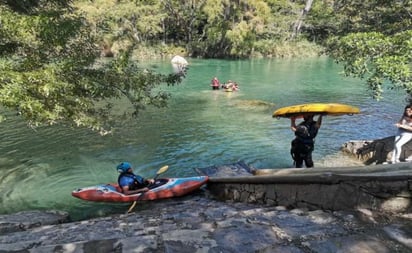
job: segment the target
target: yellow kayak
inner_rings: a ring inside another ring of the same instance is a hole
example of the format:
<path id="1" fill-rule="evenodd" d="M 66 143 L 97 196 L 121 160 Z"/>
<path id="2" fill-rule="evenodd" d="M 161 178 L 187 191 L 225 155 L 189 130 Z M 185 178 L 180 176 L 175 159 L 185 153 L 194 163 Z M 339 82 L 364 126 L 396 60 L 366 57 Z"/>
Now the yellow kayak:
<path id="1" fill-rule="evenodd" d="M 323 114 L 335 116 L 349 114 L 349 115 L 361 113 L 360 112 L 359 108 L 352 106 L 343 104 L 335 103 L 309 103 L 307 104 L 303 104 L 284 107 L 280 108 L 273 112 L 273 117 L 284 117 L 288 118 L 293 117 L 301 117 L 308 114 Z"/>

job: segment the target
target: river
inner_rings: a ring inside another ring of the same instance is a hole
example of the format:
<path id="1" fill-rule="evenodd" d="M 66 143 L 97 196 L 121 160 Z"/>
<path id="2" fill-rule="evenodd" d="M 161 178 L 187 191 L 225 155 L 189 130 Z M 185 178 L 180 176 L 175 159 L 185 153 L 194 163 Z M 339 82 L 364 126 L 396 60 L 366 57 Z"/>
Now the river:
<path id="1" fill-rule="evenodd" d="M 70 212 L 73 219 L 80 219 L 124 211 L 127 205 L 87 202 L 71 197 L 71 191 L 79 187 L 116 181 L 117 175 L 115 167 L 120 161 L 130 161 L 138 174 L 151 178 L 159 167 L 170 165 L 164 176 L 171 177 L 196 175 L 193 169 L 242 161 L 255 168 L 292 168 L 292 160 L 289 153 L 290 143 L 293 137 L 289 120 L 272 118 L 272 112 L 280 107 L 303 103 L 322 102 L 333 102 L 349 104 L 359 107 L 362 113 L 358 115 L 336 117 L 330 116 L 326 117 L 316 140 L 316 147 L 313 155 L 316 166 L 349 166 L 357 162 L 342 157 L 339 151 L 340 146 L 349 140 L 372 139 L 382 138 L 395 134 L 396 130 L 393 124 L 400 118 L 404 105 L 404 95 L 401 91 L 385 90 L 384 99 L 377 101 L 371 98 L 362 80 L 345 77 L 341 74 L 342 67 L 326 57 L 302 59 L 269 59 L 229 61 L 219 60 L 188 59 L 190 67 L 186 79 L 180 85 L 160 87 L 173 95 L 167 108 L 149 108 L 137 118 L 118 122 L 112 135 L 101 136 L 86 129 L 74 129 L 63 126 L 43 127 L 35 129 L 28 128 L 22 120 L 12 115 L 0 127 L 2 141 L 0 145 L 0 214 L 32 209 L 58 209 Z M 215 75 L 223 82 L 231 79 L 238 83 L 241 89 L 236 92 L 213 91 L 209 85 Z M 169 61 L 152 61 L 143 65 L 163 73 L 173 71 Z"/>

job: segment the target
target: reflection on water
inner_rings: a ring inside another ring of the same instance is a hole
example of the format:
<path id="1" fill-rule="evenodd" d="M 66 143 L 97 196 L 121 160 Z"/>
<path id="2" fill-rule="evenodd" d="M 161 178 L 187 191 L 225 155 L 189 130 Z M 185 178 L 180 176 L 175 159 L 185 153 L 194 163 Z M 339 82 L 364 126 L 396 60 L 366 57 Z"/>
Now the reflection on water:
<path id="1" fill-rule="evenodd" d="M 326 58 L 300 60 L 255 60 L 251 61 L 189 60 L 190 67 L 187 78 L 178 86 L 161 88 L 172 92 L 169 108 L 156 109 L 150 108 L 136 120 L 132 119 L 118 123 L 115 134 L 102 137 L 85 129 L 73 129 L 57 126 L 34 130 L 27 128 L 24 122 L 13 117 L 0 126 L 2 135 L 0 165 L 0 214 L 30 209 L 59 209 L 69 211 L 75 219 L 125 211 L 128 204 L 114 204 L 86 202 L 71 197 L 71 191 L 79 187 L 115 181 L 117 177 L 115 169 L 116 164 L 125 160 L 135 165 L 135 171 L 147 177 L 152 177 L 159 167 L 169 164 L 169 169 L 164 176 L 176 177 L 195 175 L 194 168 L 202 168 L 214 165 L 234 163 L 241 160 L 254 168 L 287 168 L 293 166 L 289 151 L 292 136 L 289 119 L 272 119 L 272 112 L 277 108 L 294 104 L 314 102 L 333 102 L 350 104 L 360 107 L 362 113 L 358 115 L 337 117 L 326 117 L 317 138 L 314 154 L 315 166 L 326 166 L 357 165 L 357 161 L 342 158 L 339 149 L 344 142 L 356 139 L 372 139 L 385 137 L 395 133 L 393 123 L 397 121 L 404 105 L 402 94 L 392 91 L 385 93 L 386 98 L 378 102 L 369 97 L 361 81 L 345 78 L 338 74 L 342 69 Z M 212 76 L 217 76 L 223 82 L 230 79 L 240 83 L 240 92 L 211 91 L 209 84 Z M 170 61 L 151 63 L 161 72 L 171 71 Z"/>

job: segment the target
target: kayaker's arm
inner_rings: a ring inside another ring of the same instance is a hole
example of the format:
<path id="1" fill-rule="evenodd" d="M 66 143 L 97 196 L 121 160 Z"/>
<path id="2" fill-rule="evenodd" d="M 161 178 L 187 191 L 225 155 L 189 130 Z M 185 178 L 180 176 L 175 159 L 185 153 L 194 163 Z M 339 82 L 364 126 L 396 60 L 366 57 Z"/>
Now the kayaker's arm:
<path id="1" fill-rule="evenodd" d="M 129 195 L 145 192 L 149 190 L 149 188 L 147 187 L 142 188 L 135 190 L 129 190 L 129 186 L 125 186 L 121 189 L 123 189 L 123 193 L 127 195 Z"/>
<path id="2" fill-rule="evenodd" d="M 122 189 L 123 189 L 123 193 L 127 195 L 135 194 L 148 191 L 149 189 L 148 187 L 144 187 L 139 189 L 133 190 L 128 190 L 130 189 L 129 186 L 123 186 Z M 153 179 L 145 179 L 144 181 L 146 185 L 149 185 L 154 184 L 155 180 Z"/>
<path id="3" fill-rule="evenodd" d="M 147 179 L 145 180 L 146 184 L 150 185 L 155 183 L 155 179 Z"/>

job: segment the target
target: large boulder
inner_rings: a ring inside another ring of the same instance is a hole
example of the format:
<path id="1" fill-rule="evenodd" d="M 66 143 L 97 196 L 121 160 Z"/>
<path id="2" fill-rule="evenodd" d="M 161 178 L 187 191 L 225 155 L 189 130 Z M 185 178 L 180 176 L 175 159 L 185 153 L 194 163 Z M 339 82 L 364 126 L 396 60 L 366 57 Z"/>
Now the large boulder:
<path id="1" fill-rule="evenodd" d="M 346 153 L 354 156 L 363 161 L 366 165 L 375 164 L 381 164 L 391 159 L 392 153 L 394 146 L 394 140 L 395 136 L 391 136 L 380 139 L 372 140 L 352 140 L 343 144 L 341 150 Z M 408 160 L 411 155 L 412 157 L 412 140 L 403 146 L 401 155 L 400 160 L 403 161 Z"/>

